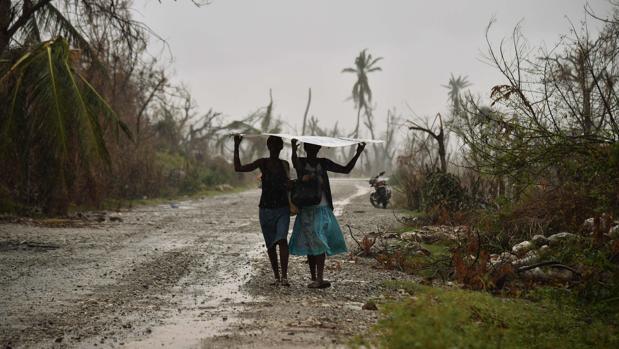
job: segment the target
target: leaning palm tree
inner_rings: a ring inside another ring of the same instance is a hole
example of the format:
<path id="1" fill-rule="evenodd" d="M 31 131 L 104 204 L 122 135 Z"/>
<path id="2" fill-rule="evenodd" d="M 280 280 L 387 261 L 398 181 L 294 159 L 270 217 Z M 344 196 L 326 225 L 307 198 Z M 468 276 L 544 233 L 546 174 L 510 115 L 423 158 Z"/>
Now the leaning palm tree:
<path id="1" fill-rule="evenodd" d="M 98 176 L 97 169 L 111 167 L 111 160 L 106 146 L 107 130 L 122 130 L 129 136 L 129 130 L 120 120 L 103 97 L 85 76 L 105 76 L 104 64 L 99 57 L 117 45 L 130 52 L 146 40 L 144 34 L 148 30 L 145 26 L 131 19 L 130 2 L 115 2 L 92 0 L 0 0 L 0 163 L 9 164 L 10 173 L 0 178 L 22 204 L 41 206 L 49 213 L 66 213 L 70 195 L 69 191 L 78 177 L 94 178 Z M 92 28 L 105 28 L 102 35 L 92 35 Z"/>
<path id="2" fill-rule="evenodd" d="M 353 86 L 351 98 L 352 98 L 357 109 L 357 119 L 355 128 L 352 134 L 354 138 L 359 138 L 359 131 L 361 112 L 362 108 L 367 113 L 372 112 L 368 110 L 372 100 L 372 94 L 367 75 L 372 72 L 381 71 L 381 67 L 376 66 L 377 62 L 383 59 L 382 57 L 373 58 L 371 54 L 367 53 L 367 49 L 363 49 L 355 59 L 355 67 L 344 68 L 341 73 L 354 73 L 358 77 Z"/>
<path id="3" fill-rule="evenodd" d="M 26 204 L 42 204 L 48 213 L 65 214 L 68 206 L 68 190 L 74 182 L 74 176 L 78 171 L 92 173 L 96 161 L 109 168 L 111 161 L 105 144 L 104 129 L 121 130 L 130 136 L 128 128 L 117 116 L 105 100 L 80 72 L 82 68 L 78 55 L 73 55 L 66 40 L 59 38 L 44 42 L 25 51 L 11 53 L 17 58 L 0 60 L 0 139 L 0 162 L 14 165 L 19 169 L 16 178 L 21 178 L 24 182 L 15 184 L 23 194 L 35 191 L 36 195 L 19 195 L 24 201 L 37 200 Z M 33 190 L 29 181 L 36 175 L 42 186 Z"/>
<path id="4" fill-rule="evenodd" d="M 472 85 L 468 80 L 468 76 L 459 76 L 456 78 L 452 73 L 447 85 L 441 85 L 448 89 L 448 95 L 452 108 L 452 113 L 453 117 L 457 117 L 460 115 L 462 106 L 462 99 L 461 95 L 463 90 Z"/>

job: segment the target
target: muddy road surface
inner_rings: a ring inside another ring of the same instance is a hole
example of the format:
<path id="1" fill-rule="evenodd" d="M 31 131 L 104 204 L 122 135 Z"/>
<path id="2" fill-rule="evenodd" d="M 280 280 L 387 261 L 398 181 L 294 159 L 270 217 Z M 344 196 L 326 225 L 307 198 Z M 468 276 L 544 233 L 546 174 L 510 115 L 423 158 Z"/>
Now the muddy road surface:
<path id="1" fill-rule="evenodd" d="M 231 348 L 284 348 L 345 347 L 351 337 L 364 331 L 375 322 L 378 316 L 376 310 L 362 310 L 367 301 L 382 296 L 384 281 L 405 276 L 383 270 L 372 260 L 341 255 L 327 259 L 326 278 L 332 281 L 332 287 L 324 290 L 308 290 L 309 274 L 304 256 L 290 259 L 290 287 L 271 287 L 272 276 L 259 227 L 257 209 L 259 189 L 244 192 L 156 206 L 140 207 L 126 212 L 89 215 L 83 219 L 28 221 L 0 224 L 0 348 Z M 347 236 L 347 223 L 355 230 L 372 231 L 394 225 L 392 211 L 372 208 L 368 201 L 369 189 L 365 180 L 333 180 L 336 214 Z"/>

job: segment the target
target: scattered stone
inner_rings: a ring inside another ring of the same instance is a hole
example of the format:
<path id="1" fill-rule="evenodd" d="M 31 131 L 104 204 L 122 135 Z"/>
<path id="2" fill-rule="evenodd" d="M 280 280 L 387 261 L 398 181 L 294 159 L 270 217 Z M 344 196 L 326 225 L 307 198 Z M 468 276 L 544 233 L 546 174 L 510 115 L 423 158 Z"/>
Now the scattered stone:
<path id="1" fill-rule="evenodd" d="M 541 256 L 545 255 L 550 252 L 550 247 L 548 245 L 544 245 L 540 247 L 538 251 Z"/>
<path id="2" fill-rule="evenodd" d="M 387 239 L 398 239 L 396 238 L 401 237 L 400 234 L 393 232 L 389 232 L 382 235 L 382 238 Z"/>
<path id="3" fill-rule="evenodd" d="M 563 233 L 559 233 L 549 236 L 548 238 L 550 247 L 551 246 L 557 245 L 565 241 L 567 241 L 578 237 L 574 234 L 569 233 L 565 232 L 561 232 Z"/>
<path id="4" fill-rule="evenodd" d="M 112 222 L 123 222 L 123 219 L 119 216 L 110 216 L 109 219 Z"/>
<path id="5" fill-rule="evenodd" d="M 230 191 L 234 189 L 234 187 L 229 184 L 221 184 L 216 187 L 218 191 L 224 192 L 225 191 Z"/>
<path id="6" fill-rule="evenodd" d="M 554 268 L 546 271 L 539 267 L 526 271 L 522 273 L 522 277 L 529 280 L 540 281 L 544 282 L 553 281 L 561 281 L 566 282 L 574 279 L 575 277 L 574 273 L 571 270 Z"/>
<path id="7" fill-rule="evenodd" d="M 593 217 L 585 220 L 582 226 L 582 231 L 586 233 L 591 233 L 594 231 L 595 227 L 595 220 Z"/>
<path id="8" fill-rule="evenodd" d="M 55 340 L 56 343 L 61 343 L 63 341 L 63 337 L 57 337 Z"/>
<path id="9" fill-rule="evenodd" d="M 540 247 L 549 243 L 548 239 L 545 236 L 541 235 L 534 235 L 531 240 L 536 247 Z"/>
<path id="10" fill-rule="evenodd" d="M 539 261 L 540 257 L 537 251 L 529 251 L 524 257 L 516 260 L 512 263 L 515 267 L 519 267 L 533 264 Z"/>
<path id="11" fill-rule="evenodd" d="M 565 281 L 566 282 L 574 279 L 575 278 L 575 274 L 571 271 L 566 269 L 561 269 L 553 268 L 555 269 L 551 269 L 548 273 L 549 278 L 553 280 Z"/>
<path id="12" fill-rule="evenodd" d="M 615 225 L 609 229 L 608 235 L 611 239 L 615 239 L 619 238 L 619 225 Z"/>
<path id="13" fill-rule="evenodd" d="M 520 256 L 524 255 L 535 247 L 535 246 L 532 242 L 528 241 L 524 241 L 522 242 L 517 244 L 512 247 L 512 250 L 516 255 Z"/>
<path id="14" fill-rule="evenodd" d="M 499 255 L 499 260 L 505 262 L 511 262 L 515 260 L 516 258 L 516 256 L 511 253 L 507 252 L 504 252 Z"/>
<path id="15" fill-rule="evenodd" d="M 362 307 L 363 310 L 378 310 L 377 305 L 372 301 L 367 301 Z"/>
<path id="16" fill-rule="evenodd" d="M 408 231 L 410 232 L 405 232 L 400 234 L 400 238 L 403 240 L 410 240 L 417 241 L 421 241 L 423 240 L 423 236 L 422 235 L 418 233 L 413 231 Z"/>
<path id="17" fill-rule="evenodd" d="M 548 278 L 546 274 L 541 268 L 538 267 L 533 269 L 523 272 L 521 276 L 525 279 L 531 280 L 546 281 Z"/>

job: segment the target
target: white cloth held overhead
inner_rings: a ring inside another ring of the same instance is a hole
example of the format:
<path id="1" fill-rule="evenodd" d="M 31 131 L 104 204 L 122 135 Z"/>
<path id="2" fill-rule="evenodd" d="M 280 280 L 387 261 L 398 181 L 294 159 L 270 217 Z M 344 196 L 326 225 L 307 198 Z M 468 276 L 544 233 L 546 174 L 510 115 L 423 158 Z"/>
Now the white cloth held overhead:
<path id="1" fill-rule="evenodd" d="M 381 143 L 385 142 L 381 140 L 365 139 L 358 139 L 343 137 L 312 136 L 297 136 L 286 134 L 263 133 L 261 134 L 241 134 L 241 136 L 248 138 L 266 137 L 273 136 L 279 137 L 286 141 L 290 142 L 292 139 L 296 139 L 300 142 L 313 144 L 326 147 L 340 147 L 349 146 L 361 143 Z"/>

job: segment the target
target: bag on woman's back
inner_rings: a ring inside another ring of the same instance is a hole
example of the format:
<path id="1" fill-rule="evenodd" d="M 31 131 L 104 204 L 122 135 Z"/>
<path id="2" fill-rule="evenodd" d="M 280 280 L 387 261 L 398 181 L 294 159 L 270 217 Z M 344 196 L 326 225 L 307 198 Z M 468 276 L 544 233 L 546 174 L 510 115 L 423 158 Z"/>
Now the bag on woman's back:
<path id="1" fill-rule="evenodd" d="M 318 176 L 311 176 L 309 180 L 303 181 L 300 179 L 295 180 L 292 187 L 291 192 L 291 202 L 299 208 L 309 206 L 318 205 L 321 201 L 322 197 L 322 193 Z"/>

